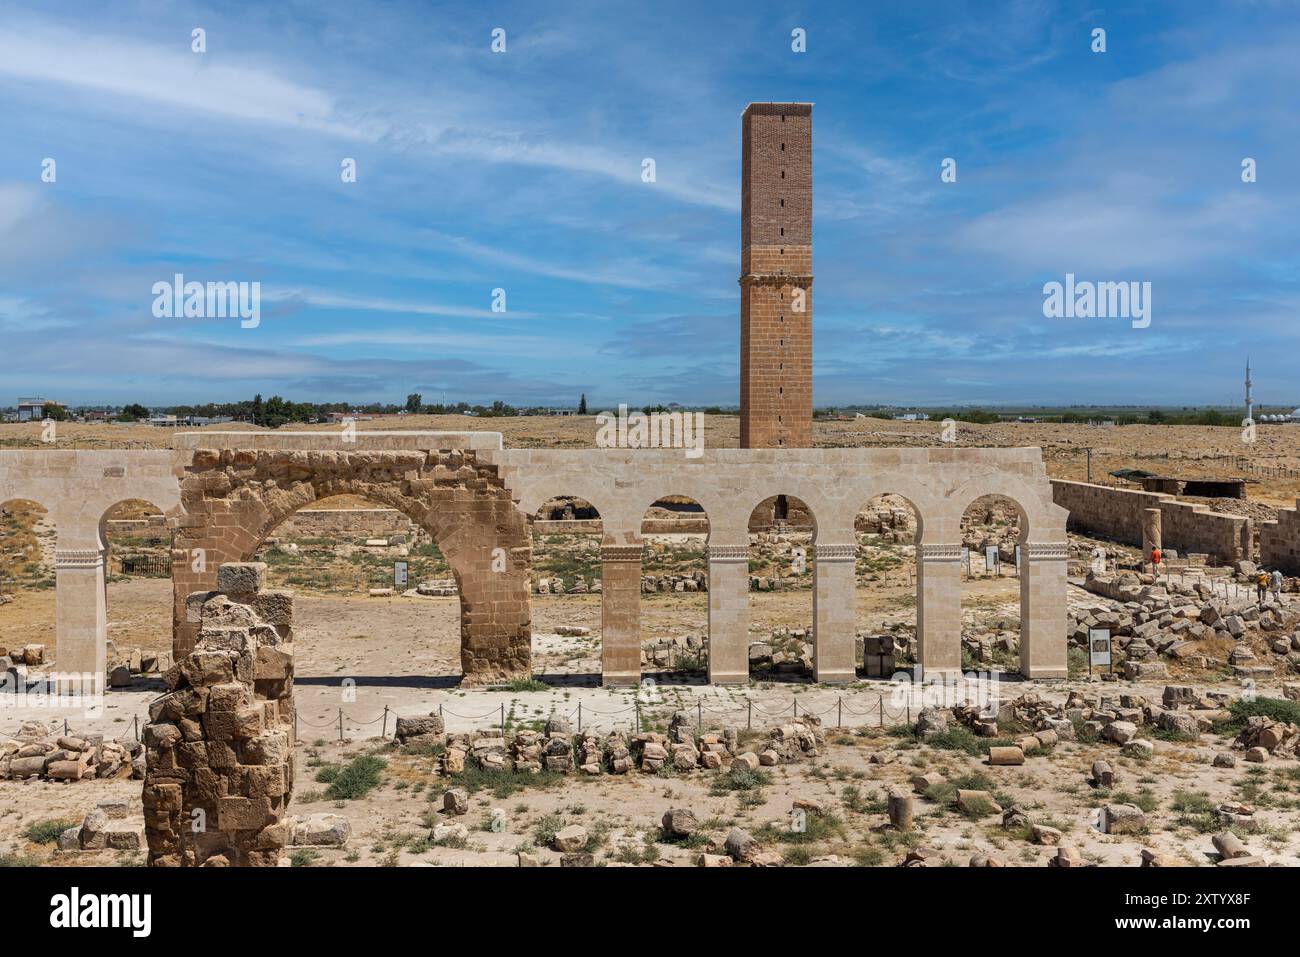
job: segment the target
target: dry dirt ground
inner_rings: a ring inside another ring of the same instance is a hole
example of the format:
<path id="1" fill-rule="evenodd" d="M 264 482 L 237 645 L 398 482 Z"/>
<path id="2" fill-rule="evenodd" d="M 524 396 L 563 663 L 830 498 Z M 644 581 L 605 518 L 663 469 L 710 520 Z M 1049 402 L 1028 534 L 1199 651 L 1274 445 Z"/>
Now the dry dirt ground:
<path id="1" fill-rule="evenodd" d="M 885 827 L 884 796 L 919 770 L 938 770 L 952 781 L 993 791 L 998 801 L 1019 803 L 1034 821 L 1056 827 L 1092 862 L 1134 866 L 1147 846 L 1189 865 L 1212 862 L 1207 808 L 1227 799 L 1254 802 L 1264 825 L 1246 843 L 1271 862 L 1300 865 L 1300 763 L 1284 760 L 1220 770 L 1208 762 L 1229 743 L 1207 735 L 1192 745 L 1156 740 L 1157 755 L 1148 762 L 1122 757 L 1112 745 L 1066 743 L 1018 768 L 995 768 L 962 751 L 931 748 L 880 729 L 905 722 L 907 713 L 887 698 L 880 713 L 880 683 L 863 682 L 848 691 L 795 682 L 758 684 L 747 690 L 709 688 L 694 677 L 670 678 L 642 695 L 642 727 L 663 729 L 674 710 L 697 711 L 705 725 L 768 728 L 793 712 L 820 713 L 829 730 L 826 754 L 806 763 L 773 769 L 763 784 L 749 791 L 720 790 L 715 772 L 677 776 L 572 777 L 476 790 L 464 822 L 471 834 L 464 846 L 436 846 L 430 828 L 443 819 L 439 795 L 449 782 L 435 774 L 431 756 L 396 752 L 380 735 L 392 731 L 393 715 L 443 710 L 451 732 L 498 724 L 534 726 L 552 713 L 575 719 L 581 702 L 585 727 L 631 730 L 636 714 L 635 692 L 598 687 L 599 596 L 537 596 L 534 602 L 535 650 L 545 685 L 517 691 L 465 691 L 456 687 L 458 632 L 455 598 L 368 599 L 304 594 L 298 600 L 296 697 L 301 719 L 293 814 L 336 813 L 348 817 L 353 834 L 346 848 L 299 852 L 293 860 L 310 866 L 516 864 L 519 849 L 558 864 L 558 854 L 535 844 L 561 824 L 583 824 L 599 863 L 694 863 L 708 838 L 721 840 L 733 824 L 751 830 L 793 864 L 896 865 L 914 843 L 937 848 L 944 861 L 963 865 L 976 853 L 993 854 L 1011 865 L 1042 865 L 1055 851 L 1001 828 L 996 817 L 970 819 L 944 803 L 917 798 L 918 831 L 904 836 Z M 0 861 L 37 862 L 51 857 L 51 845 L 28 840 L 28 828 L 51 820 L 77 822 L 102 799 L 125 798 L 139 811 L 139 781 L 89 783 L 0 782 Z M 111 631 L 119 645 L 167 648 L 169 582 L 133 579 L 109 585 Z M 645 596 L 646 635 L 702 633 L 706 622 L 705 594 Z M 377 754 L 387 762 L 379 787 L 361 799 L 329 800 L 317 773 L 363 754 Z M 130 689 L 110 693 L 107 714 L 87 730 L 127 736 L 161 686 L 157 679 L 138 679 Z M 808 623 L 810 593 L 754 594 L 754 631 Z M 1097 806 L 1107 802 L 1136 802 L 1148 810 L 1148 834 L 1105 836 L 1094 827 Z M 858 592 L 863 629 L 912 614 L 899 605 L 906 581 Z M 704 824 L 703 837 L 686 845 L 662 843 L 657 821 L 669 807 L 690 807 Z M 1015 579 L 968 582 L 974 597 L 1014 606 Z M 795 799 L 816 799 L 828 813 L 803 834 L 789 829 Z M 60 864 L 132 864 L 142 857 L 116 851 L 59 856 Z M 1090 787 L 1087 773 L 1098 756 L 1110 761 L 1120 777 L 1112 794 Z M 11 615 L 26 616 L 52 592 L 31 592 L 17 605 L 0 606 L 0 625 Z M 0 732 L 31 716 L 50 720 L 49 711 L 0 712 Z M 589 638 L 562 638 L 553 632 L 559 624 L 592 627 Z M 1001 689 L 1008 698 L 1039 686 L 1025 682 Z M 1156 699 L 1160 684 L 1130 689 Z M 1037 689 L 1063 697 L 1064 687 Z M 494 811 L 505 827 L 491 828 Z M 880 752 L 893 762 L 872 763 Z"/>
<path id="2" fill-rule="evenodd" d="M 744 826 L 791 864 L 895 865 L 914 844 L 937 849 L 942 864 L 965 865 L 974 854 L 994 855 L 1010 866 L 1043 866 L 1056 850 L 1032 843 L 1022 830 L 1003 830 L 996 816 L 968 817 L 944 801 L 917 797 L 917 830 L 903 835 L 888 828 L 883 801 L 891 787 L 907 787 L 912 774 L 935 770 L 957 786 L 987 789 L 1001 805 L 1019 804 L 1033 822 L 1054 827 L 1092 863 L 1134 867 L 1146 847 L 1181 865 L 1208 865 L 1214 861 L 1209 809 L 1221 801 L 1247 801 L 1257 806 L 1260 829 L 1244 837 L 1249 848 L 1272 864 L 1300 865 L 1300 777 L 1295 760 L 1217 769 L 1208 762 L 1228 742 L 1207 735 L 1192 745 L 1157 741 L 1155 757 L 1141 761 L 1121 756 L 1113 745 L 1065 743 L 1017 768 L 994 767 L 961 751 L 932 748 L 874 727 L 837 731 L 831 713 L 825 753 L 807 762 L 773 769 L 748 790 L 727 790 L 719 773 L 514 779 L 483 785 L 440 778 L 430 755 L 405 754 L 379 739 L 338 738 L 334 730 L 305 731 L 299 747 L 293 814 L 330 813 L 346 816 L 353 832 L 347 846 L 296 852 L 296 865 L 515 866 L 519 850 L 556 865 L 560 856 L 543 845 L 560 825 L 584 825 L 597 863 L 694 863 L 709 840 L 721 841 L 732 826 Z M 50 846 L 28 840 L 29 827 L 52 821 L 75 823 L 100 800 L 125 798 L 139 811 L 139 782 L 115 781 L 73 784 L 0 782 L 0 861 L 34 863 L 52 858 Z M 363 755 L 377 755 L 386 762 L 376 789 L 355 800 L 331 800 L 316 775 Z M 440 792 L 452 783 L 468 783 L 472 791 L 470 812 L 457 820 L 469 829 L 468 840 L 436 845 L 430 828 L 444 820 Z M 1148 814 L 1145 834 L 1105 836 L 1096 829 L 1097 807 L 1111 802 L 1139 804 Z M 658 824 L 664 810 L 690 807 L 702 822 L 700 838 L 682 845 L 663 841 Z M 58 855 L 59 864 L 139 864 L 142 855 L 115 852 Z M 545 715 L 564 696 L 553 691 L 535 706 L 520 703 L 538 695 L 514 695 L 509 720 L 514 724 L 524 711 Z M 803 832 L 791 828 L 794 801 L 816 801 L 825 811 Z M 1118 777 L 1110 792 L 1091 786 L 1088 770 L 1097 757 L 1110 761 Z M 670 711 L 686 702 L 673 700 L 646 708 L 647 726 L 662 727 Z M 456 705 L 483 709 L 491 695 Z M 845 696 L 860 707 L 867 692 Z M 1134 689 L 1158 696 L 1159 687 Z"/>

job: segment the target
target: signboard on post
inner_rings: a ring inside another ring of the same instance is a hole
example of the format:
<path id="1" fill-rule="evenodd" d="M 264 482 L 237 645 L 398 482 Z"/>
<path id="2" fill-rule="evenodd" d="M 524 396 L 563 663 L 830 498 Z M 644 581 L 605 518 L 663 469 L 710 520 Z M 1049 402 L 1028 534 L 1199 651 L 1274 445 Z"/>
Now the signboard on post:
<path id="1" fill-rule="evenodd" d="M 1090 675 L 1094 666 L 1110 668 L 1112 664 L 1111 637 L 1109 628 L 1090 628 L 1088 632 L 1089 636 L 1089 667 Z"/>
<path id="2" fill-rule="evenodd" d="M 405 561 L 396 561 L 394 564 L 394 588 L 403 589 L 407 587 L 409 579 L 409 564 Z"/>
<path id="3" fill-rule="evenodd" d="M 992 545 L 986 547 L 985 554 L 986 572 L 993 574 L 1000 573 L 1000 565 L 999 550 L 997 546 Z"/>
<path id="4" fill-rule="evenodd" d="M 1021 547 L 1018 543 L 1015 547 L 1015 563 L 1017 575 L 1021 574 Z"/>
<path id="5" fill-rule="evenodd" d="M 967 578 L 971 577 L 971 556 L 969 547 L 963 546 L 961 550 L 961 559 Z"/>

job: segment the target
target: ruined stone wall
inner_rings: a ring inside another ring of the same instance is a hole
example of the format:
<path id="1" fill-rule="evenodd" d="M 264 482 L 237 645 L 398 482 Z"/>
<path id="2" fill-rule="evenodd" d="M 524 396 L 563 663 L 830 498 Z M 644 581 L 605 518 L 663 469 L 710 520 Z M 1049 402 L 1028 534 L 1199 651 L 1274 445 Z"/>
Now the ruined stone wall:
<path id="1" fill-rule="evenodd" d="M 1300 509 L 1300 501 L 1297 501 L 1297 509 L 1279 509 L 1277 522 L 1262 522 L 1259 527 L 1259 560 L 1267 568 L 1277 568 L 1289 575 L 1300 575 Z"/>
<path id="2" fill-rule="evenodd" d="M 1204 553 L 1224 563 L 1251 557 L 1251 529 L 1249 520 L 1243 516 L 1212 512 L 1202 506 L 1180 502 L 1172 496 L 1054 479 L 1052 485 L 1054 502 L 1070 512 L 1068 529 L 1141 547 L 1142 543 L 1142 511 L 1148 508 L 1160 508 L 1163 546 L 1183 553 Z"/>
<path id="3" fill-rule="evenodd" d="M 150 866 L 276 866 L 289 837 L 285 814 L 292 792 L 294 740 L 292 594 L 265 590 L 265 564 L 223 564 L 217 572 L 217 591 L 193 593 L 187 600 L 187 616 L 197 627 L 195 647 L 163 676 L 171 692 L 152 702 L 143 735 L 147 767 L 142 796 Z"/>
<path id="4" fill-rule="evenodd" d="M 181 479 L 182 517 L 178 520 L 173 552 L 174 614 L 174 652 L 178 661 L 193 649 L 198 627 L 185 618 L 185 598 L 192 592 L 214 588 L 218 564 L 249 560 L 266 537 L 299 508 L 326 497 L 349 493 L 397 509 L 430 534 L 452 569 L 460 594 L 463 672 L 467 683 L 487 683 L 530 675 L 531 639 L 528 585 L 531 544 L 526 518 L 516 510 L 495 466 L 480 462 L 475 451 L 293 451 L 266 449 L 196 450 Z"/>

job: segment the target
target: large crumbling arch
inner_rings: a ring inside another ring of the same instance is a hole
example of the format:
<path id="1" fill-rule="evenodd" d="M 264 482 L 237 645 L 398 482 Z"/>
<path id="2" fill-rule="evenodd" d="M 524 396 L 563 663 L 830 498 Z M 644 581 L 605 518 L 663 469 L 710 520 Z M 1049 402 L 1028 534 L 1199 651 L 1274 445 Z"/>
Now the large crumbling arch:
<path id="1" fill-rule="evenodd" d="M 178 517 L 173 554 L 173 645 L 177 660 L 192 651 L 198 626 L 186 620 L 185 599 L 190 592 L 213 589 L 219 564 L 249 560 L 268 535 L 293 512 L 316 500 L 342 494 L 356 495 L 401 511 L 432 536 L 451 568 L 457 582 L 461 606 L 462 667 L 465 683 L 480 684 L 528 676 L 531 666 L 528 576 L 532 544 L 526 520 L 516 509 L 494 466 L 481 463 L 474 451 L 322 451 L 229 449 L 195 451 L 181 478 L 182 516 Z"/>

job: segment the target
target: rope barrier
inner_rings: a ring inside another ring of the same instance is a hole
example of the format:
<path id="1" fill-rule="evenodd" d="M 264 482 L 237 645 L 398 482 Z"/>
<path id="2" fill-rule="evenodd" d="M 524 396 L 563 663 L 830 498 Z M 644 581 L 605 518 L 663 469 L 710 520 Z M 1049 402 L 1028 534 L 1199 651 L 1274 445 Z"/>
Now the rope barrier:
<path id="1" fill-rule="evenodd" d="M 858 718 L 880 717 L 879 727 L 885 727 L 885 719 L 897 719 L 910 714 L 911 708 L 894 709 L 884 704 L 884 695 L 878 695 L 866 710 L 859 711 L 849 705 L 848 700 L 863 700 L 859 698 L 845 698 L 841 696 L 822 710 L 813 711 L 801 706 L 797 696 L 789 704 L 775 711 L 766 709 L 749 698 L 730 707 L 706 705 L 701 701 L 694 702 L 697 713 L 707 712 L 711 715 L 743 715 L 754 712 L 769 718 L 779 719 L 790 716 L 792 712 L 800 716 L 822 717 L 838 710 Z M 386 725 L 390 712 L 396 719 L 397 713 L 390 710 L 370 720 L 354 719 L 339 710 L 337 718 L 321 723 L 309 721 L 296 714 L 296 723 L 308 729 L 317 730 L 365 727 L 382 722 Z M 593 708 L 584 704 L 567 711 L 567 720 L 573 720 L 580 712 L 583 717 L 618 718 L 641 710 L 642 704 L 638 702 L 620 709 L 604 710 Z M 500 706 L 480 715 L 469 715 L 452 711 L 440 705 L 437 711 L 441 714 L 472 722 L 493 719 L 493 726 L 499 726 L 502 713 Z M 0 738 L 21 743 L 28 741 L 0 731 Z M 654 703 L 646 702 L 647 707 Z"/>
<path id="2" fill-rule="evenodd" d="M 473 716 L 465 715 L 453 712 L 448 709 L 443 708 L 445 714 L 467 720 L 482 720 L 489 717 L 499 717 L 500 713 L 500 709 L 496 709 L 479 716 Z"/>

